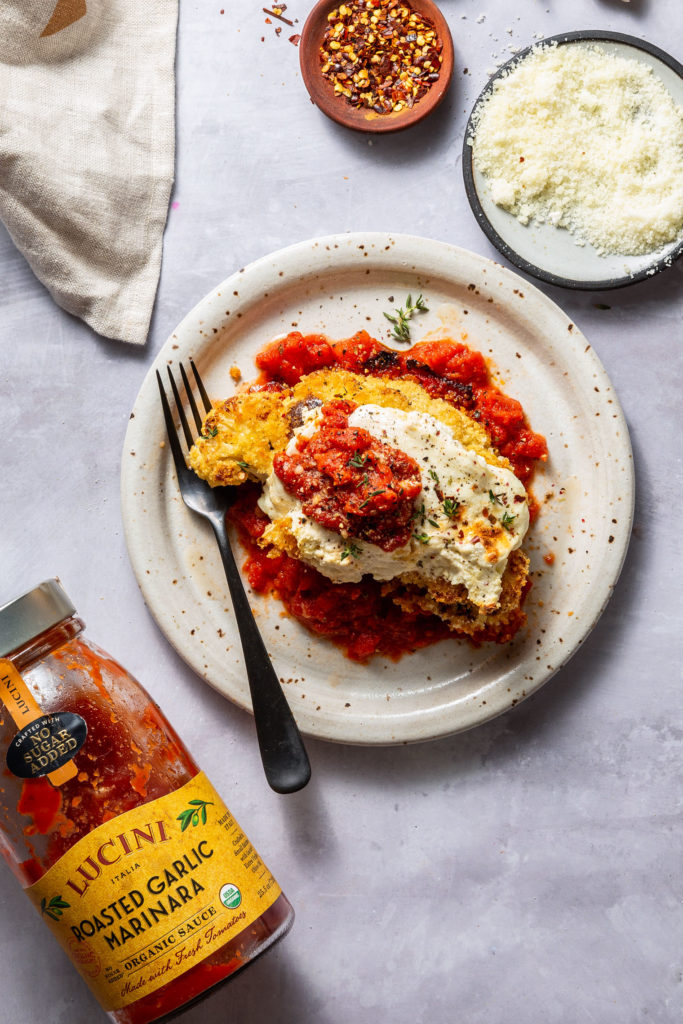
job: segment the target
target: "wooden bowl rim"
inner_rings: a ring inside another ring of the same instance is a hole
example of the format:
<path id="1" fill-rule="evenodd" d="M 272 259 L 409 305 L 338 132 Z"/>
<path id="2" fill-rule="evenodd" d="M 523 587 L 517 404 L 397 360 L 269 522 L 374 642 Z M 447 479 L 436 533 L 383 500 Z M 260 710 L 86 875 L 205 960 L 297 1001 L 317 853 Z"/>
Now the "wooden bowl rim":
<path id="1" fill-rule="evenodd" d="M 353 107 L 334 93 L 332 84 L 320 72 L 319 52 L 327 22 L 327 14 L 344 0 L 318 0 L 308 16 L 301 33 L 299 48 L 300 67 L 304 83 L 314 104 L 327 116 L 337 123 L 357 131 L 369 133 L 385 133 L 399 131 L 414 125 L 434 110 L 446 94 L 452 78 L 454 59 L 453 43 L 449 27 L 441 10 L 432 0 L 407 0 L 408 4 L 417 13 L 426 16 L 433 24 L 442 43 L 442 62 L 439 78 L 418 103 L 397 113 L 381 114 Z"/>

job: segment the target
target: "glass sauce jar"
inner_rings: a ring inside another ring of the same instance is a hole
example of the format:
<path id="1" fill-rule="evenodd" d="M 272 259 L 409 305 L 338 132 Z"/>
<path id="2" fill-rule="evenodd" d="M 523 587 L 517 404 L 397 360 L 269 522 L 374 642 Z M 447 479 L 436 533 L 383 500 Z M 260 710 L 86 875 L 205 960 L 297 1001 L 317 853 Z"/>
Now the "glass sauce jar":
<path id="1" fill-rule="evenodd" d="M 124 668 L 81 635 L 84 625 L 58 581 L 50 580 L 0 609 L 0 742 L 8 757 L 0 792 L 0 848 L 19 882 L 116 1024 L 150 1024 L 186 1006 L 269 947 L 292 927 L 293 911 L 279 886 L 149 695 Z"/>

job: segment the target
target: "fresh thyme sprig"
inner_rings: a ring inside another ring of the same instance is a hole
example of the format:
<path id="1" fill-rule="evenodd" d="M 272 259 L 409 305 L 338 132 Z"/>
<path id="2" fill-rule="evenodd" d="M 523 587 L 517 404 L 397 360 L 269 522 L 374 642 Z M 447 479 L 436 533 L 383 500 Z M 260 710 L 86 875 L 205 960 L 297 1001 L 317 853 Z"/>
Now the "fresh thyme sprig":
<path id="1" fill-rule="evenodd" d="M 454 518 L 457 514 L 460 503 L 455 499 L 450 497 L 446 497 L 443 502 L 443 509 L 445 514 L 450 518 Z"/>
<path id="2" fill-rule="evenodd" d="M 498 494 L 494 493 L 490 488 L 488 493 L 490 500 L 493 504 L 502 504 L 503 502 L 502 500 L 504 496 L 504 492 L 499 492 Z"/>
<path id="3" fill-rule="evenodd" d="M 363 509 L 370 501 L 374 497 L 385 492 L 385 488 L 381 488 L 371 492 L 369 496 L 360 504 L 359 509 Z"/>
<path id="4" fill-rule="evenodd" d="M 411 515 L 411 521 L 420 520 L 423 525 L 424 525 L 426 514 L 424 501 L 421 506 L 414 509 Z"/>
<path id="5" fill-rule="evenodd" d="M 351 556 L 357 559 L 361 553 L 362 549 L 352 541 L 349 541 L 346 547 L 341 553 L 340 560 L 343 561 L 347 558 Z"/>
<path id="6" fill-rule="evenodd" d="M 393 324 L 392 336 L 399 341 L 406 342 L 410 342 L 410 327 L 409 322 L 417 312 L 428 312 L 421 293 L 413 305 L 411 294 L 408 294 L 405 306 L 395 310 L 396 316 L 388 313 L 383 314 L 388 321 Z"/>
<path id="7" fill-rule="evenodd" d="M 361 453 L 356 451 L 354 455 L 348 460 L 347 465 L 352 466 L 356 468 L 363 468 L 367 460 L 368 456 L 366 453 Z"/>
<path id="8" fill-rule="evenodd" d="M 518 516 L 512 515 L 506 511 L 503 516 L 501 520 L 501 524 L 506 530 L 510 531 L 512 527 L 512 524 L 517 517 Z"/>
<path id="9" fill-rule="evenodd" d="M 202 430 L 200 436 L 206 439 L 216 437 L 218 433 L 218 428 L 214 426 L 211 428 L 205 425 Z"/>

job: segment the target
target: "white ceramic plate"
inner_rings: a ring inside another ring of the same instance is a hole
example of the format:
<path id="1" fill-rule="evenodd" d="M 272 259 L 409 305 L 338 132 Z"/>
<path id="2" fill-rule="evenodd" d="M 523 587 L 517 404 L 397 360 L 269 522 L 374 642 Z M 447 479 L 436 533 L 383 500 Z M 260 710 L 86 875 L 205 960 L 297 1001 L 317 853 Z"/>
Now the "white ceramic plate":
<path id="1" fill-rule="evenodd" d="M 532 222 L 525 226 L 514 216 L 494 203 L 487 181 L 474 165 L 471 147 L 466 140 L 473 134 L 471 115 L 465 134 L 462 161 L 466 192 L 473 212 L 482 230 L 503 255 L 522 270 L 541 280 L 564 287 L 589 290 L 605 290 L 629 285 L 670 267 L 683 252 L 683 242 L 680 238 L 657 252 L 638 256 L 608 255 L 602 257 L 592 245 L 579 246 L 569 232 L 545 223 Z M 490 92 L 495 81 L 536 47 L 551 43 L 584 47 L 598 46 L 609 54 L 639 61 L 650 67 L 679 105 L 683 108 L 683 67 L 672 57 L 650 43 L 620 33 L 597 31 L 578 31 L 547 38 L 521 52 L 501 67 L 489 81 L 474 105 L 473 112 L 482 98 Z"/>
<path id="2" fill-rule="evenodd" d="M 163 347 L 140 389 L 125 441 L 122 472 L 123 519 L 131 562 L 146 602 L 170 642 L 199 675 L 241 707 L 250 707 L 240 648 L 219 557 L 209 527 L 186 510 L 179 496 L 159 403 L 154 369 L 193 356 L 213 398 L 225 397 L 235 389 L 228 370 L 237 363 L 246 379 L 254 374 L 254 353 L 274 335 L 296 328 L 340 338 L 362 328 L 388 343 L 390 326 L 381 314 L 421 291 L 431 312 L 414 320 L 413 341 L 444 324 L 494 361 L 506 391 L 522 401 L 534 429 L 546 435 L 551 459 L 535 479 L 536 496 L 547 501 L 525 547 L 532 558 L 534 587 L 527 602 L 528 624 L 509 646 L 486 645 L 480 648 L 449 640 L 394 662 L 377 657 L 364 667 L 348 660 L 334 645 L 312 636 L 294 620 L 282 616 L 279 602 L 254 595 L 252 605 L 300 727 L 307 733 L 339 741 L 377 745 L 422 740 L 466 729 L 505 711 L 546 682 L 577 649 L 599 618 L 618 576 L 630 536 L 633 499 L 632 457 L 626 424 L 612 386 L 586 339 L 552 301 L 514 274 L 483 258 L 444 243 L 402 235 L 345 234 L 304 242 L 258 260 L 217 287 L 189 313 Z M 551 567 L 542 558 L 550 552 L 556 557 Z"/>

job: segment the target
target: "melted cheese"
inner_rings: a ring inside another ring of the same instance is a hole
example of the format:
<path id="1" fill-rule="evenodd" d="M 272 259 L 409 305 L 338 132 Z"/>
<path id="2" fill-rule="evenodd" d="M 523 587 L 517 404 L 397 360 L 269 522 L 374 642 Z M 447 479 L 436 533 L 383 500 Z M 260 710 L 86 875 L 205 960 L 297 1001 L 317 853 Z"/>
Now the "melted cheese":
<path id="1" fill-rule="evenodd" d="M 389 553 L 369 542 L 344 538 L 304 515 L 300 501 L 288 492 L 274 472 L 268 477 L 259 506 L 275 524 L 286 518 L 298 549 L 298 557 L 335 582 L 355 582 L 368 573 L 378 580 L 388 580 L 415 570 L 425 577 L 443 579 L 455 585 L 464 584 L 472 601 L 485 610 L 495 609 L 500 596 L 502 576 L 510 553 L 520 546 L 530 523 L 525 488 L 510 470 L 487 462 L 483 457 L 463 446 L 446 425 L 428 414 L 374 405 L 361 405 L 349 416 L 349 425 L 365 429 L 380 440 L 412 456 L 420 465 L 423 489 L 415 504 L 413 536 L 407 544 Z M 286 450 L 294 452 L 297 436 L 312 436 L 319 420 L 319 410 L 309 411 Z M 452 512 L 457 501 L 457 514 Z"/>

